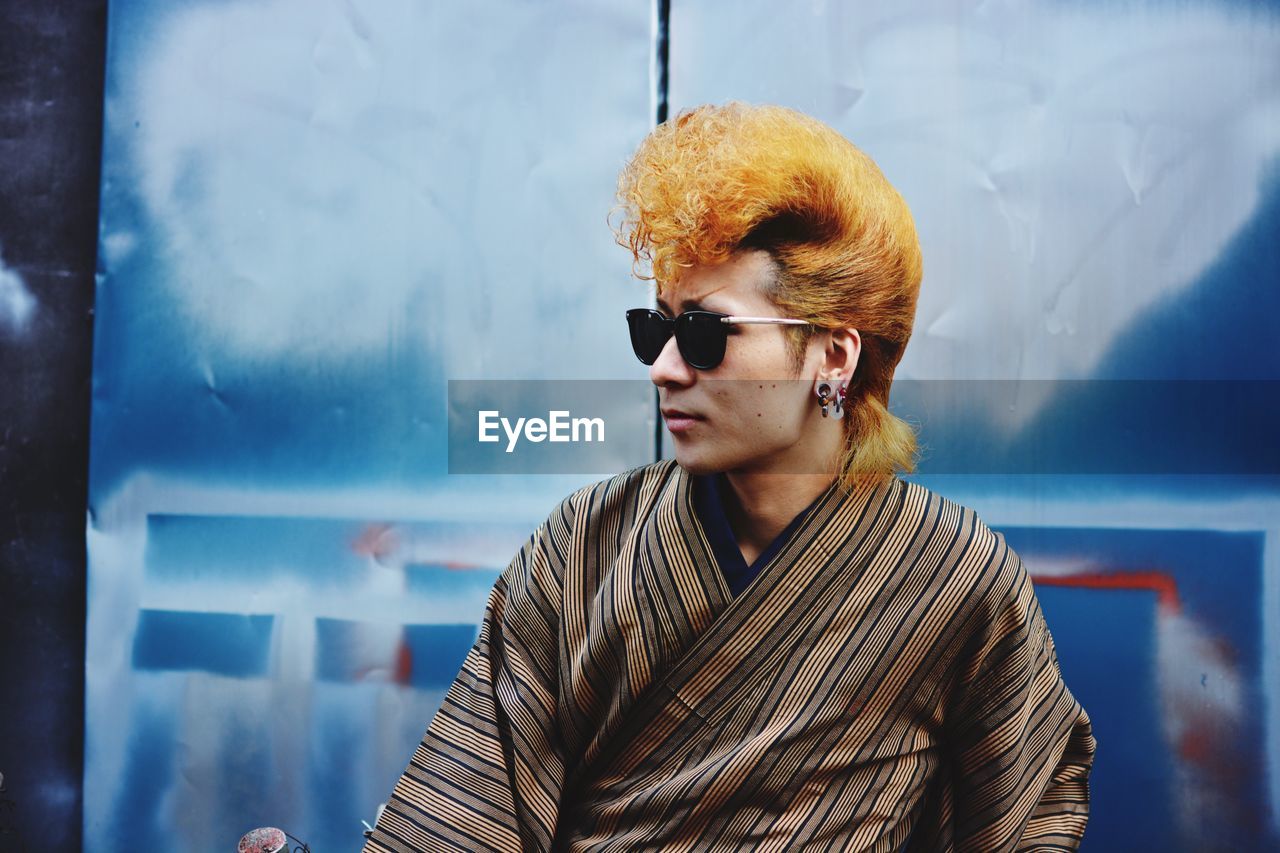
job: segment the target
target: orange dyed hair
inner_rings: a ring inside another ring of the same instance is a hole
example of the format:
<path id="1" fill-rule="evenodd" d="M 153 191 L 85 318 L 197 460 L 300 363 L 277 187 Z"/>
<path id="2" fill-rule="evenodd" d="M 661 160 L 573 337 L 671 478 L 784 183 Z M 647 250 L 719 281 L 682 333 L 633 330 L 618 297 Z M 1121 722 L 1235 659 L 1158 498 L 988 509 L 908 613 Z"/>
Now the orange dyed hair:
<path id="1" fill-rule="evenodd" d="M 786 316 L 802 318 L 824 328 L 855 327 L 864 344 L 849 391 L 845 449 L 840 464 L 840 479 L 847 488 L 915 469 L 916 437 L 912 427 L 887 411 L 892 376 L 911 334 L 922 273 L 922 258 L 913 220 L 906 203 L 868 156 L 826 124 L 788 108 L 730 103 L 687 110 L 656 128 L 642 143 L 619 177 L 618 200 L 623 219 L 615 228 L 618 243 L 632 251 L 636 276 L 656 281 L 659 294 L 689 266 L 725 262 L 736 250 L 763 249 L 775 260 L 778 274 L 766 293 Z M 792 351 L 798 362 L 813 329 L 793 326 Z"/>

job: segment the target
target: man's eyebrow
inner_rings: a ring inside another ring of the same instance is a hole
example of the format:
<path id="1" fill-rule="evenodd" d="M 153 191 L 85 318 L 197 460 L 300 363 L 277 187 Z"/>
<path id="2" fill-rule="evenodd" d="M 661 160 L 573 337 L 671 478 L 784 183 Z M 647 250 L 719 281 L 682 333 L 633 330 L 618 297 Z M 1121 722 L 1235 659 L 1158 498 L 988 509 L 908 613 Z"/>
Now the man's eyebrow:
<path id="1" fill-rule="evenodd" d="M 682 306 L 683 310 L 709 310 L 704 308 L 700 300 L 696 299 L 684 301 Z M 658 306 L 671 313 L 671 307 L 662 299 L 658 297 L 657 302 Z"/>

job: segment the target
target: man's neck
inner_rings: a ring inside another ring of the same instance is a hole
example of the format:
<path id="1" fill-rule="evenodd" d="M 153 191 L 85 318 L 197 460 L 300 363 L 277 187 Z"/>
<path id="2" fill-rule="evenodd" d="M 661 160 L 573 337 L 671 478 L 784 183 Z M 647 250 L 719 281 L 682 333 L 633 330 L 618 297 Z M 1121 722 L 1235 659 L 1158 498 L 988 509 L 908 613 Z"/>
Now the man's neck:
<path id="1" fill-rule="evenodd" d="M 727 472 L 726 477 L 730 487 L 725 495 L 726 513 L 738 543 L 749 563 L 753 555 L 758 555 L 781 533 L 794 518 L 830 486 L 834 479 L 834 474 L 783 474 L 768 472 Z"/>
<path id="2" fill-rule="evenodd" d="M 771 544 L 793 519 L 831 485 L 836 477 L 838 454 L 842 445 L 844 432 L 839 421 L 820 421 L 803 439 L 762 464 L 727 471 L 725 475 L 730 487 L 724 497 L 728 519 L 744 556 L 749 562 Z"/>

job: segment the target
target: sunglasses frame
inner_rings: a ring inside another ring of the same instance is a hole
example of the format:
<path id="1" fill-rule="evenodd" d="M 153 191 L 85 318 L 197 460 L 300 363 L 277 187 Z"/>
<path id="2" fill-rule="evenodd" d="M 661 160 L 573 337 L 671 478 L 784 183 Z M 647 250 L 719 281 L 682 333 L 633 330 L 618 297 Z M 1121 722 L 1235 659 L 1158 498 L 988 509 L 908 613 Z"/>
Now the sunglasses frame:
<path id="1" fill-rule="evenodd" d="M 682 358 L 692 367 L 699 370 L 710 370 L 722 364 L 727 346 L 727 329 L 722 332 L 723 340 L 719 348 L 719 357 L 712 361 L 695 362 L 686 351 L 693 346 L 686 342 L 694 317 L 716 317 L 723 326 L 743 324 L 794 325 L 815 325 L 808 321 L 791 318 L 761 317 L 749 317 L 702 310 L 688 310 L 671 319 L 654 308 L 634 308 L 627 310 L 626 315 L 633 348 L 638 360 L 647 365 L 652 365 L 657 359 L 657 355 L 647 361 L 641 354 L 632 326 L 633 318 L 643 315 L 647 318 L 655 317 L 663 321 L 665 332 L 658 352 L 658 356 L 673 334 L 676 338 L 677 346 Z"/>

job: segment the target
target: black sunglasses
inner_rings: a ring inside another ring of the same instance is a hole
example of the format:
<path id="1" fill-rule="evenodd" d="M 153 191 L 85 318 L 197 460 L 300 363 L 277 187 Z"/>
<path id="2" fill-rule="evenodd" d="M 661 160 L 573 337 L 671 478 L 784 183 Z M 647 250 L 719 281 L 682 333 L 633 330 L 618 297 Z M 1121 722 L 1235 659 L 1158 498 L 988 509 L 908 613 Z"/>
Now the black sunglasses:
<path id="1" fill-rule="evenodd" d="M 764 317 L 745 317 L 700 310 L 686 311 L 675 318 L 668 318 L 655 309 L 635 308 L 626 312 L 632 345 L 638 360 L 647 365 L 652 365 L 658 358 L 670 337 L 674 334 L 680 354 L 689 365 L 700 370 L 709 370 L 718 366 L 724 358 L 730 324 L 812 325 L 805 321 L 796 319 Z"/>

